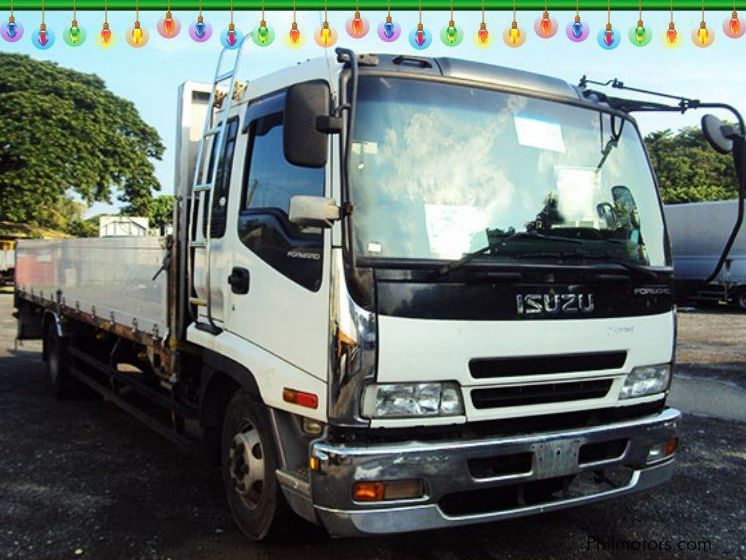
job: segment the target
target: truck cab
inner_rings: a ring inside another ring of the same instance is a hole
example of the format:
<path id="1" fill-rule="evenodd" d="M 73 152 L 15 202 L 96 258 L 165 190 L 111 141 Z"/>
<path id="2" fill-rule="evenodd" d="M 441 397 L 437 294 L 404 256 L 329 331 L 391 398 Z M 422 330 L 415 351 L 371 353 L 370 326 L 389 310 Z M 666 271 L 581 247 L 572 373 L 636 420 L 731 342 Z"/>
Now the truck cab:
<path id="1" fill-rule="evenodd" d="M 224 88 L 222 106 L 215 109 L 211 85 L 199 100 L 208 121 L 202 136 L 183 130 L 178 189 L 181 201 L 175 249 L 183 266 L 173 288 L 182 304 L 174 334 L 202 352 L 199 397 L 203 424 L 218 436 L 227 498 L 239 527 L 252 538 L 263 538 L 284 506 L 340 536 L 421 530 L 502 519 L 586 503 L 653 487 L 671 477 L 680 413 L 665 405 L 674 358 L 675 326 L 669 245 L 654 173 L 633 117 L 561 80 L 512 69 L 447 58 L 340 53 L 338 60 L 315 59 L 238 87 Z M 237 390 L 245 399 L 231 409 Z"/>

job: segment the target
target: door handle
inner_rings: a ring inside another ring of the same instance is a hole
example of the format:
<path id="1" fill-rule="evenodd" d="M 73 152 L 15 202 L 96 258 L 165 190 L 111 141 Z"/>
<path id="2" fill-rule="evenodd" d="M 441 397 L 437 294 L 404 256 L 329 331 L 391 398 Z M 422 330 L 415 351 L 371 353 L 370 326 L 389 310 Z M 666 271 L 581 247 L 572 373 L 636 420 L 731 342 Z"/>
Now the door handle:
<path id="1" fill-rule="evenodd" d="M 231 287 L 232 292 L 236 294 L 244 294 L 248 293 L 250 284 L 250 275 L 247 269 L 240 267 L 233 267 L 231 274 L 228 278 L 228 282 Z"/>

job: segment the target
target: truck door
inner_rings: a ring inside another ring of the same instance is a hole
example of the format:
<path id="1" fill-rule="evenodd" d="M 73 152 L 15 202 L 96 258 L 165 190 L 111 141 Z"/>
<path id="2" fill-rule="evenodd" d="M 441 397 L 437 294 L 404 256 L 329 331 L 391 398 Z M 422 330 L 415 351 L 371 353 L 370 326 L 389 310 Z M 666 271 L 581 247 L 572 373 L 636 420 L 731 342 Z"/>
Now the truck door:
<path id="1" fill-rule="evenodd" d="M 231 288 L 227 292 L 230 303 L 226 329 L 316 377 L 325 378 L 328 347 L 329 279 L 329 232 L 318 229 L 301 228 L 288 222 L 289 199 L 295 195 L 325 195 L 327 179 L 325 169 L 303 168 L 291 164 L 284 158 L 282 112 L 285 94 L 280 93 L 254 103 L 248 109 L 245 128 L 248 132 L 244 174 L 239 203 L 236 247 L 231 251 L 232 265 L 227 281 Z"/>
<path id="2" fill-rule="evenodd" d="M 212 318 L 218 324 L 224 320 L 224 287 L 221 282 L 225 266 L 226 233 L 228 212 L 229 188 L 231 183 L 235 149 L 238 136 L 239 118 L 236 116 L 229 119 L 223 132 L 226 138 L 222 142 L 220 136 L 215 136 L 209 150 L 209 155 L 203 167 L 204 182 L 212 185 L 212 201 L 210 206 L 210 196 L 203 196 L 193 216 L 195 233 L 193 238 L 208 240 L 209 246 L 209 264 L 207 260 L 208 252 L 206 248 L 194 248 L 194 291 L 202 298 L 206 298 L 207 290 L 210 290 Z M 205 306 L 200 306 L 200 316 L 207 312 Z"/>

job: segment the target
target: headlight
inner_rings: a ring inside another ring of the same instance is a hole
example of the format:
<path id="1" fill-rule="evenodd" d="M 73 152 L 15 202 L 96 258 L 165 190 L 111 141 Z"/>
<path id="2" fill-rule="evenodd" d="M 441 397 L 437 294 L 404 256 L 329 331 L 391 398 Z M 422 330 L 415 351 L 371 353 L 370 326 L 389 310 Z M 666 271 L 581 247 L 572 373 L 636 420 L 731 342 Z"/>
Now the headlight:
<path id="1" fill-rule="evenodd" d="M 670 364 L 661 364 L 659 365 L 643 366 L 634 368 L 628 375 L 620 392 L 619 397 L 621 399 L 633 398 L 662 392 L 668 389 L 671 376 L 671 368 Z"/>
<path id="2" fill-rule="evenodd" d="M 366 386 L 363 397 L 362 410 L 362 415 L 367 418 L 391 418 L 428 417 L 462 415 L 464 411 L 459 385 L 452 382 L 440 383 L 373 384 Z"/>

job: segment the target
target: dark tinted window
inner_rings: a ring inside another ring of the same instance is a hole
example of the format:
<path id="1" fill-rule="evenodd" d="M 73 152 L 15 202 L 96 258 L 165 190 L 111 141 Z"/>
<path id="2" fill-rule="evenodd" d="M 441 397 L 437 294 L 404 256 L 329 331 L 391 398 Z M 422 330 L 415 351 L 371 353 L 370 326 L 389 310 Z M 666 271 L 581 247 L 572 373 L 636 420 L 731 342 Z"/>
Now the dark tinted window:
<path id="1" fill-rule="evenodd" d="M 244 183 L 243 203 L 239 223 L 239 234 L 244 244 L 271 266 L 308 289 L 315 290 L 321 285 L 323 236 L 319 229 L 302 228 L 288 222 L 288 211 L 291 197 L 295 195 L 309 195 L 324 196 L 324 169 L 305 168 L 292 165 L 284 157 L 283 140 L 282 113 L 277 113 L 257 119 L 250 124 L 249 164 Z"/>
<path id="2" fill-rule="evenodd" d="M 215 174 L 215 180 L 213 188 L 211 232 L 211 237 L 218 238 L 224 235 L 226 227 L 228 198 L 236 140 L 238 134 L 239 122 L 238 118 L 232 118 L 227 122 L 225 133 L 225 140 Z M 207 181 L 211 181 L 213 173 L 215 154 L 220 145 L 220 137 L 216 135 L 212 147 Z M 207 221 L 205 215 L 205 228 Z"/>

